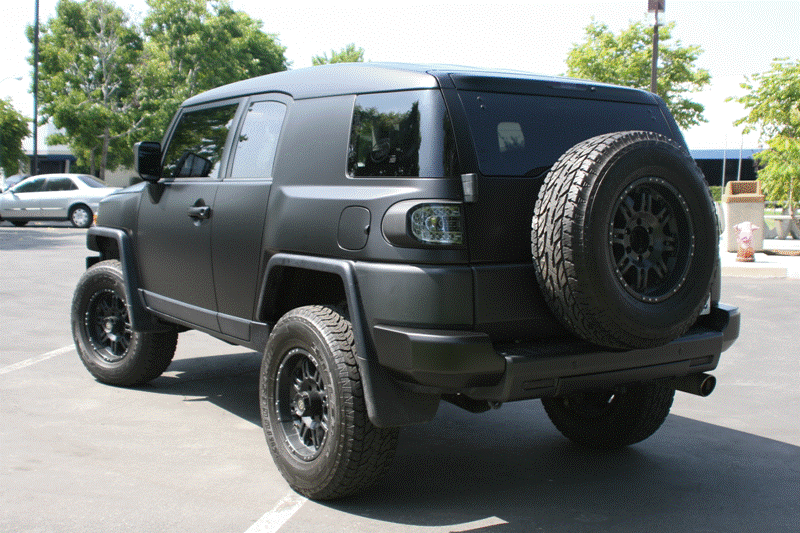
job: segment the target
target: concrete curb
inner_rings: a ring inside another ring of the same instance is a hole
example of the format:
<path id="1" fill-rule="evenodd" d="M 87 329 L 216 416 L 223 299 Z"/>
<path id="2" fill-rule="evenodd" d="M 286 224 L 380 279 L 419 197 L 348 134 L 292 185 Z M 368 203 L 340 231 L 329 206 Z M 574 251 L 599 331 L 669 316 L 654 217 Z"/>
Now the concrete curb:
<path id="1" fill-rule="evenodd" d="M 735 253 L 727 252 L 723 242 L 720 243 L 720 254 L 723 276 L 739 277 L 776 278 L 795 278 L 800 279 L 800 255 L 774 255 L 769 252 L 778 252 L 787 253 L 800 252 L 800 240 L 782 240 L 764 239 L 764 253 L 755 253 L 755 262 L 737 262 Z"/>

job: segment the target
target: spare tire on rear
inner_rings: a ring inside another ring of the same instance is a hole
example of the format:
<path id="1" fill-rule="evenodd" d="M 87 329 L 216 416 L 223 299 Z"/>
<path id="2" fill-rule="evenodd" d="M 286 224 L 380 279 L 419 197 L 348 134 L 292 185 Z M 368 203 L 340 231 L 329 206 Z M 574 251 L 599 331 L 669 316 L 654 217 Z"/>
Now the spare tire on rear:
<path id="1" fill-rule="evenodd" d="M 708 299 L 717 261 L 718 245 L 716 215 L 706 181 L 698 167 L 682 145 L 653 132 L 630 131 L 601 135 L 577 144 L 561 156 L 546 177 L 536 203 L 532 224 L 532 252 L 538 282 L 551 310 L 576 335 L 597 345 L 617 349 L 647 348 L 666 344 L 683 334 L 693 325 Z"/>

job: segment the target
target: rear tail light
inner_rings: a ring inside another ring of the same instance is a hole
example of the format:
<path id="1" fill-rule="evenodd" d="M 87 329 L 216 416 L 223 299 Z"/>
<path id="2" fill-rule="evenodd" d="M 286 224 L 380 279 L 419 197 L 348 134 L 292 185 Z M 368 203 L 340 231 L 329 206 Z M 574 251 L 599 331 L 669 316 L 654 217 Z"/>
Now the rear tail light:
<path id="1" fill-rule="evenodd" d="M 431 246 L 452 247 L 463 247 L 465 243 L 465 227 L 463 206 L 460 202 L 444 200 L 405 200 L 395 204 L 388 209 L 383 218 L 382 225 L 382 232 L 386 240 L 393 245 L 408 248 L 423 248 Z"/>
<path id="2" fill-rule="evenodd" d="M 409 229 L 414 238 L 425 244 L 442 245 L 462 245 L 464 241 L 463 219 L 461 206 L 452 204 L 439 204 L 432 203 L 418 205 L 409 211 Z"/>

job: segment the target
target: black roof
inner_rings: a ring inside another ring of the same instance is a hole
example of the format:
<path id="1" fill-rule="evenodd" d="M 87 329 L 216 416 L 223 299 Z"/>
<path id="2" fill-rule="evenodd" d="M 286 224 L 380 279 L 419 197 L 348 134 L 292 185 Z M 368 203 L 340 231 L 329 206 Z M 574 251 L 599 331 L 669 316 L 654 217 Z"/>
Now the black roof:
<path id="1" fill-rule="evenodd" d="M 475 90 L 492 90 L 541 94 L 557 93 L 562 96 L 566 92 L 578 96 L 574 91 L 591 92 L 591 98 L 621 100 L 652 104 L 655 100 L 650 93 L 588 81 L 539 75 L 521 71 L 490 69 L 448 65 L 435 65 L 368 62 L 332 64 L 280 72 L 232 83 L 197 95 L 186 100 L 184 106 L 268 92 L 286 93 L 295 99 L 317 98 L 325 96 L 436 88 L 446 85 L 460 89 Z"/>

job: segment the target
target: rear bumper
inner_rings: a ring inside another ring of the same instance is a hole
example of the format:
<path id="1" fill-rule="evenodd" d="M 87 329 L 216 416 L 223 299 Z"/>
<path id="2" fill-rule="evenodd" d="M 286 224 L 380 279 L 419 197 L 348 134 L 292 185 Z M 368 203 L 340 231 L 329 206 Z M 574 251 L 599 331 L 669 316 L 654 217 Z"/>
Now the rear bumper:
<path id="1" fill-rule="evenodd" d="M 486 334 L 466 331 L 429 330 L 379 325 L 373 327 L 376 350 L 380 364 L 391 370 L 397 378 L 421 390 L 442 393 L 460 393 L 475 399 L 501 402 L 567 394 L 575 390 L 655 379 L 678 377 L 713 370 L 717 366 L 721 353 L 730 347 L 739 335 L 740 317 L 738 308 L 720 304 L 705 316 L 685 335 L 667 345 L 656 348 L 625 351 L 598 351 L 598 347 L 578 340 L 542 341 L 494 346 Z"/>

